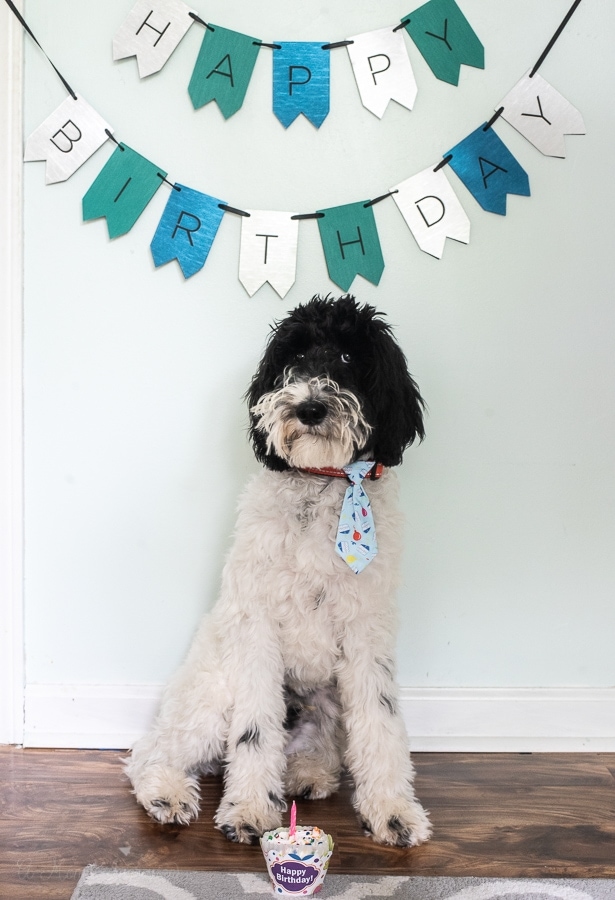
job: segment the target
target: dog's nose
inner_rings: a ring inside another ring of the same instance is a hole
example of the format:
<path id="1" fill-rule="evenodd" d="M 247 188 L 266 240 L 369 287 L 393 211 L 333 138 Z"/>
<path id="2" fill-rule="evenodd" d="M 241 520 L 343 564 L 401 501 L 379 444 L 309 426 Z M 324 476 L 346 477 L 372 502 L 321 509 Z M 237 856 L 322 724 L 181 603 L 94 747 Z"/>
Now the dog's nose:
<path id="1" fill-rule="evenodd" d="M 295 412 L 298 419 L 305 425 L 316 425 L 322 422 L 326 416 L 327 408 L 323 402 L 316 400 L 307 400 L 299 404 L 296 408 Z"/>

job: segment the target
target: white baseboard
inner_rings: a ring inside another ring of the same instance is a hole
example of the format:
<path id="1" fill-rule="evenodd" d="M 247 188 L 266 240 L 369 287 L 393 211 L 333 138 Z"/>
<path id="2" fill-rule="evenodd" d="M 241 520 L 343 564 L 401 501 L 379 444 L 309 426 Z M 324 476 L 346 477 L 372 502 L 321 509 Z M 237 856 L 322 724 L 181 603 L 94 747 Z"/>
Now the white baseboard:
<path id="1" fill-rule="evenodd" d="M 615 689 L 611 688 L 477 688 L 406 688 L 401 688 L 401 706 L 413 751 L 460 752 L 615 752 Z M 31 747 L 127 748 L 150 727 L 163 691 L 160 685 L 77 685 L 31 684 L 26 687 L 26 715 L 24 745 Z"/>

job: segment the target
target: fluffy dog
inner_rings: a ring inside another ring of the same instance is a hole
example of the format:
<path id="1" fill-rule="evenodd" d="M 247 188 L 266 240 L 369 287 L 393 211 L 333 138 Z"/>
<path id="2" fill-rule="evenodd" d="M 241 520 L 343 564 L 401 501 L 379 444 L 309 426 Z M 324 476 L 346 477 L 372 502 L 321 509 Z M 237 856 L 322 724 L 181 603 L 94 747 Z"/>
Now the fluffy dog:
<path id="1" fill-rule="evenodd" d="M 430 821 L 412 791 L 413 773 L 404 725 L 398 707 L 394 672 L 395 604 L 402 531 L 393 466 L 398 465 L 407 446 L 423 435 L 423 402 L 390 329 L 374 308 L 345 295 L 338 300 L 315 298 L 296 309 L 274 329 L 247 394 L 252 445 L 263 470 L 250 481 L 240 500 L 235 539 L 224 569 L 220 599 L 199 628 L 187 658 L 166 691 L 154 729 L 135 745 L 126 767 L 138 800 L 156 821 L 186 824 L 199 813 L 198 775 L 224 767 L 224 794 L 215 817 L 216 825 L 230 840 L 247 843 L 280 824 L 286 796 L 325 798 L 338 787 L 342 766 L 349 768 L 355 787 L 353 802 L 366 831 L 379 843 L 413 846 L 430 837 Z M 336 550 L 338 522 L 348 483 L 341 468 L 361 459 L 383 464 L 364 480 L 377 532 L 378 553 L 357 575 Z"/>

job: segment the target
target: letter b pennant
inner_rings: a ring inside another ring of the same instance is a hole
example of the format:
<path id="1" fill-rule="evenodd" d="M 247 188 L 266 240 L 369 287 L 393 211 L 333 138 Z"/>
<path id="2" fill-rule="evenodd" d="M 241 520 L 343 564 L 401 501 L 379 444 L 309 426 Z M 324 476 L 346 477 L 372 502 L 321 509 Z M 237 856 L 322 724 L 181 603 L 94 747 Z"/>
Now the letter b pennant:
<path id="1" fill-rule="evenodd" d="M 151 250 L 156 268 L 177 258 L 185 278 L 192 276 L 203 267 L 215 238 L 224 213 L 220 206 L 223 201 L 185 186 L 176 184 L 172 191 L 151 243 Z"/>
<path id="2" fill-rule="evenodd" d="M 348 290 L 356 275 L 360 274 L 373 284 L 378 284 L 384 269 L 384 262 L 372 206 L 365 207 L 364 201 L 318 211 L 323 215 L 317 220 L 330 278 L 343 290 Z"/>

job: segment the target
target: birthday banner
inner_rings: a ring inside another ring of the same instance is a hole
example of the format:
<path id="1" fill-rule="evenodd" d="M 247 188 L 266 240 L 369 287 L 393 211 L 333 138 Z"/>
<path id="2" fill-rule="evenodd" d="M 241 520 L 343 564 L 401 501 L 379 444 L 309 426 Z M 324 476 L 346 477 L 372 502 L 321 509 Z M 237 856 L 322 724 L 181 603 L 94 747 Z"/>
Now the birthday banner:
<path id="1" fill-rule="evenodd" d="M 492 117 L 454 145 L 437 164 L 412 175 L 375 199 L 364 199 L 310 213 L 238 208 L 192 187 L 167 181 L 167 171 L 114 137 L 113 129 L 83 98 L 78 96 L 51 62 L 70 96 L 27 138 L 24 160 L 45 160 L 47 184 L 66 180 L 109 139 L 118 145 L 83 198 L 83 221 L 105 217 L 110 239 L 128 233 L 164 182 L 172 189 L 150 246 L 156 268 L 176 259 L 186 279 L 203 269 L 225 212 L 242 216 L 238 277 L 250 297 L 267 282 L 283 298 L 295 282 L 300 220 L 316 218 L 329 276 L 345 292 L 358 274 L 377 286 L 386 267 L 373 206 L 391 196 L 421 251 L 441 260 L 447 238 L 466 244 L 470 242 L 470 218 L 443 168 L 447 165 L 483 211 L 506 216 L 508 193 L 530 197 L 530 178 L 492 126 L 501 117 L 546 156 L 565 157 L 565 134 L 586 134 L 581 113 L 537 72 L 581 1 L 575 0 L 536 63 L 503 98 Z M 141 78 L 159 72 L 195 21 L 206 28 L 188 89 L 195 110 L 215 100 L 226 119 L 242 107 L 260 50 L 265 46 L 273 52 L 273 112 L 286 129 L 302 114 L 318 129 L 329 114 L 330 51 L 346 46 L 363 106 L 381 119 L 391 99 L 411 110 L 418 90 L 403 34 L 408 34 L 436 77 L 457 86 L 461 64 L 484 68 L 484 46 L 454 0 L 431 0 L 404 17 L 399 24 L 335 42 L 269 42 L 207 23 L 180 0 L 138 0 L 113 38 L 113 59 L 135 56 Z M 32 38 L 38 42 L 11 0 L 5 0 Z"/>

